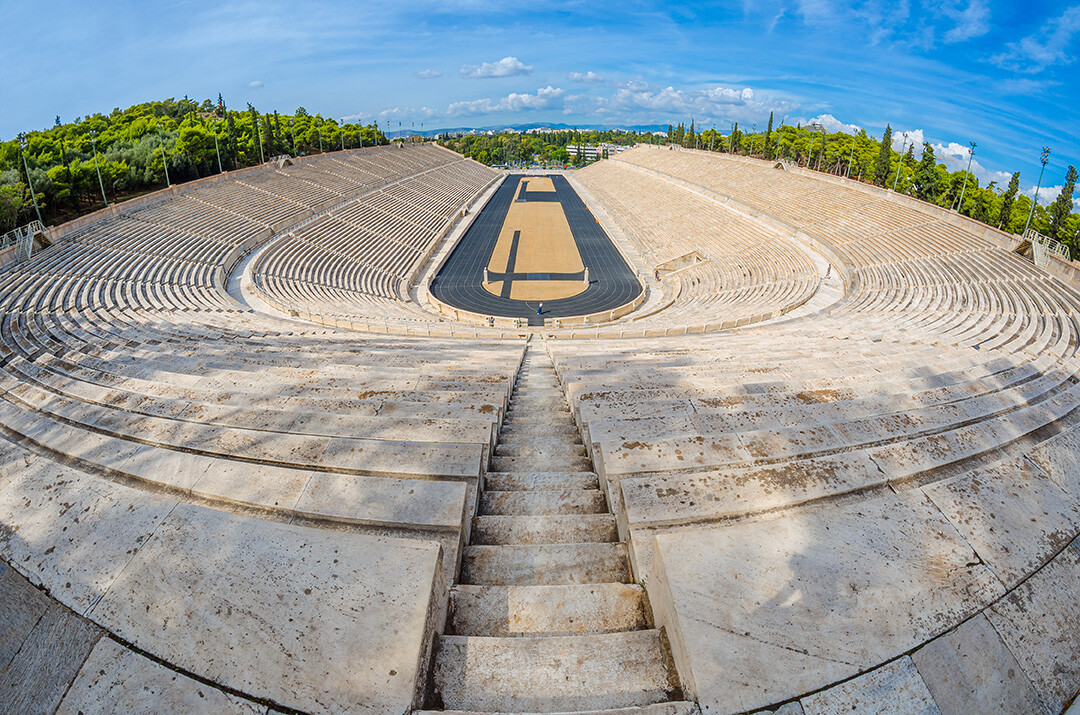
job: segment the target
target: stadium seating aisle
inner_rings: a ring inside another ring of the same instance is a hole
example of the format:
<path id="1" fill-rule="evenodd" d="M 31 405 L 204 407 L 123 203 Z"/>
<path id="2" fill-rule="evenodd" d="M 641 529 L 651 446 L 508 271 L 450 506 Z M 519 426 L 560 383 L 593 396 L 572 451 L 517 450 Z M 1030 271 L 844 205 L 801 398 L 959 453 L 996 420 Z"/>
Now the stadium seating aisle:
<path id="1" fill-rule="evenodd" d="M 646 580 L 657 623 L 666 627 L 683 686 L 710 712 L 741 712 L 800 698 L 806 710 L 901 701 L 915 709 L 921 700 L 990 711 L 1012 701 L 1016 711 L 1059 712 L 1080 688 L 1080 610 L 1054 578 L 1077 576 L 1080 486 L 1070 471 L 1080 464 L 1079 297 L 1075 289 L 927 210 L 902 206 L 860 189 L 773 169 L 768 163 L 641 147 L 580 174 L 592 193 L 611 201 L 658 185 L 693 196 L 714 196 L 793 227 L 845 257 L 852 287 L 841 301 L 816 314 L 726 333 L 645 341 L 550 341 L 559 376 L 630 550 L 636 576 Z M 678 252 L 657 238 L 680 214 L 667 200 L 663 209 L 622 229 L 658 262 Z M 1002 677 L 1001 687 L 968 693 L 958 670 Z M 1034 630 L 1051 660 L 1036 655 L 1026 628 Z"/>
<path id="2" fill-rule="evenodd" d="M 267 242 L 250 264 L 259 291 L 298 312 L 431 327 L 443 319 L 401 300 L 402 288 L 469 201 L 497 175 L 434 145 L 330 153 L 198 185 L 76 231 L 0 278 L 0 621 L 0 711 L 137 710 L 126 694 L 147 693 L 184 711 L 406 712 L 424 707 L 529 707 L 641 705 L 646 715 L 749 711 L 798 701 L 807 713 L 901 703 L 902 709 L 1060 712 L 1080 688 L 1080 611 L 1074 595 L 1080 568 L 1080 293 L 940 216 L 861 189 L 739 158 L 641 147 L 574 175 L 650 267 L 662 267 L 662 298 L 577 340 L 556 328 L 523 340 L 434 338 L 340 330 L 251 309 L 224 292 L 227 276 L 242 253 Z M 800 245 L 818 245 L 845 280 L 843 297 L 827 305 L 814 301 L 823 271 Z M 545 566 L 573 556 L 561 582 Z M 622 652 L 639 654 L 632 669 L 618 666 Z M 595 686 L 573 693 L 577 676 Z"/>
<path id="3" fill-rule="evenodd" d="M 0 539 L 4 560 L 74 613 L 122 640 L 196 677 L 281 706 L 311 711 L 403 711 L 420 703 L 432 638 L 445 611 L 446 584 L 457 572 L 483 468 L 489 458 L 523 347 L 514 342 L 463 343 L 367 336 L 309 327 L 247 310 L 223 293 L 220 273 L 234 251 L 273 224 L 299 216 L 345 191 L 383 186 L 422 171 L 441 175 L 419 186 L 438 199 L 431 210 L 451 215 L 488 171 L 435 147 L 369 149 L 197 189 L 89 227 L 0 277 L 0 361 Z M 65 692 L 19 686 L 0 694 L 0 710 L 52 710 Z M 64 677 L 89 679 L 94 656 L 81 652 Z M 417 251 L 403 236 L 389 234 L 412 257 Z M 402 208 L 420 200 L 402 192 Z M 131 687 L 151 687 L 132 675 Z"/>

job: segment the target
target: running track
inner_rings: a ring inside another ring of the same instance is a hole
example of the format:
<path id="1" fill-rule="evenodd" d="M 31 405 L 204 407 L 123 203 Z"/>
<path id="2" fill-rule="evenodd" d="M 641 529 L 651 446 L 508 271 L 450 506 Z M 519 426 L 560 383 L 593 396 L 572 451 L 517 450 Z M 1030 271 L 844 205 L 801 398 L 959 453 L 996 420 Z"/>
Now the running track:
<path id="1" fill-rule="evenodd" d="M 431 291 L 438 300 L 461 309 L 492 316 L 530 318 L 530 324 L 537 324 L 537 302 L 516 300 L 492 295 L 482 287 L 483 269 L 488 264 L 510 206 L 517 196 L 519 184 L 524 175 L 509 175 L 464 235 L 432 283 Z M 543 318 L 585 315 L 610 310 L 631 301 L 639 295 L 642 289 L 635 276 L 607 235 L 567 180 L 562 175 L 550 175 L 556 190 L 555 196 L 561 203 L 584 265 L 589 268 L 590 286 L 583 292 L 570 298 L 544 301 Z M 529 200 L 550 200 L 550 193 L 545 197 L 529 192 Z"/>

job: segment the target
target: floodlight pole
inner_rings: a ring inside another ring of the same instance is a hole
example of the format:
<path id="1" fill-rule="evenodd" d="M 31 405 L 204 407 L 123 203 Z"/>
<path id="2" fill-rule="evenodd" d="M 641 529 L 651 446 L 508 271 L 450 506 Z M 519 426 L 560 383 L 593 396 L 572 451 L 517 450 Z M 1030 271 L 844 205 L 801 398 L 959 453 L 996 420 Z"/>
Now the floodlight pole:
<path id="1" fill-rule="evenodd" d="M 905 148 L 906 150 L 906 133 L 904 133 L 903 138 L 902 145 L 902 149 L 900 153 L 900 157 L 898 162 L 898 166 L 894 182 L 893 190 L 895 193 L 898 182 L 899 175 L 902 164 Z"/>
<path id="2" fill-rule="evenodd" d="M 317 129 L 319 137 L 320 147 L 320 153 L 324 153 L 323 142 L 321 131 L 321 119 L 317 125 Z"/>
<path id="3" fill-rule="evenodd" d="M 853 154 L 856 138 L 853 134 L 851 147 L 849 155 L 849 161 L 846 170 L 845 178 L 850 178 L 850 172 L 851 166 L 853 159 Z"/>
<path id="4" fill-rule="evenodd" d="M 26 159 L 27 141 L 24 134 L 19 134 L 19 142 L 28 184 L 30 190 L 35 211 L 39 222 L 43 224 L 33 187 L 31 178 L 29 173 L 28 164 Z"/>
<path id="5" fill-rule="evenodd" d="M 345 149 L 344 135 L 345 133 L 345 120 L 346 119 L 342 118 L 341 135 L 341 144 L 342 150 L 344 153 Z"/>
<path id="6" fill-rule="evenodd" d="M 265 159 L 262 140 L 261 137 L 261 128 L 257 113 L 256 114 L 255 121 L 260 152 L 260 163 L 265 163 Z"/>
<path id="7" fill-rule="evenodd" d="M 290 131 L 292 143 L 293 153 L 294 158 L 297 155 L 295 139 L 294 121 L 291 117 L 289 121 L 290 127 Z"/>
<path id="8" fill-rule="evenodd" d="M 95 161 L 95 166 L 99 180 L 99 184 L 105 205 L 107 209 L 109 205 L 105 192 L 101 173 L 97 156 L 95 136 L 95 130 L 90 129 L 90 134 Z"/>
<path id="9" fill-rule="evenodd" d="M 963 200 L 966 192 L 966 186 L 975 148 L 976 148 L 976 144 L 975 140 L 970 142 L 969 160 L 966 172 L 965 173 L 964 182 L 960 199 L 957 209 L 957 213 L 962 213 Z"/>
<path id="10" fill-rule="evenodd" d="M 752 157 L 754 153 L 754 149 L 756 145 L 756 122 L 752 125 L 753 133 L 751 152 L 750 153 L 750 157 Z"/>
<path id="11" fill-rule="evenodd" d="M 812 159 L 813 149 L 816 131 L 811 130 L 811 142 L 808 154 L 807 165 L 807 169 L 812 169 L 811 162 L 812 164 Z"/>
<path id="12" fill-rule="evenodd" d="M 215 142 L 215 149 L 217 158 L 217 162 L 219 167 L 219 174 L 223 173 L 223 169 L 220 154 L 218 137 L 217 132 L 218 123 L 214 121 L 213 126 L 213 130 Z"/>
<path id="13" fill-rule="evenodd" d="M 1026 221 L 1023 233 L 1026 233 L 1030 225 L 1038 199 L 1039 192 L 1041 188 L 1041 184 L 1050 152 L 1050 147 L 1044 146 L 1042 150 L 1041 159 L 1042 168 L 1040 174 L 1039 179 L 1029 215 Z"/>
<path id="14" fill-rule="evenodd" d="M 171 183 L 168 172 L 167 165 L 167 157 L 164 145 L 165 139 L 163 131 L 159 131 L 159 135 L 161 138 L 161 143 L 160 147 L 162 155 L 163 161 L 163 165 L 167 182 L 167 187 L 171 189 Z"/>

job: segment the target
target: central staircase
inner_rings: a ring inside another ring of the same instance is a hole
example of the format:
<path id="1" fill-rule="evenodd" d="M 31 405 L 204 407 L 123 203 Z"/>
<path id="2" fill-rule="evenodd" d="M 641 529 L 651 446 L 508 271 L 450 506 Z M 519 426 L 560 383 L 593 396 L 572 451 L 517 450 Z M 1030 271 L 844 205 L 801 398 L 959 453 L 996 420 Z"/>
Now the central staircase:
<path id="1" fill-rule="evenodd" d="M 576 430 L 547 352 L 529 343 L 472 526 L 471 542 L 464 552 L 460 583 L 451 589 L 447 634 L 438 638 L 434 660 L 431 705 L 445 710 L 479 712 L 581 712 L 643 707 L 646 713 L 674 715 L 697 711 L 691 703 L 679 702 L 681 691 L 660 630 L 652 628 L 643 588 L 632 583 L 626 544 L 618 541 L 616 524 Z"/>

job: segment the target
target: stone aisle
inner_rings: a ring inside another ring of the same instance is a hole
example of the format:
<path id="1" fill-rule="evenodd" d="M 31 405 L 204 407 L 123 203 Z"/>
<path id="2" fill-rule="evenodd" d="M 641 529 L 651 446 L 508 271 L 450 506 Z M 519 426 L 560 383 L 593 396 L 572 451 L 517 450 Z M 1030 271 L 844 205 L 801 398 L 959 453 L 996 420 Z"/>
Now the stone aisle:
<path id="1" fill-rule="evenodd" d="M 585 452 L 551 362 L 540 341 L 529 343 L 516 383 L 464 556 L 460 584 L 452 588 L 447 634 L 438 639 L 434 663 L 432 705 L 447 710 L 541 712 L 592 711 L 650 705 L 647 712 L 671 714 L 694 711 L 694 705 L 673 701 L 682 695 L 658 630 L 650 628 L 643 588 L 631 582 L 626 543 L 618 542 L 616 524 Z"/>

